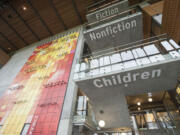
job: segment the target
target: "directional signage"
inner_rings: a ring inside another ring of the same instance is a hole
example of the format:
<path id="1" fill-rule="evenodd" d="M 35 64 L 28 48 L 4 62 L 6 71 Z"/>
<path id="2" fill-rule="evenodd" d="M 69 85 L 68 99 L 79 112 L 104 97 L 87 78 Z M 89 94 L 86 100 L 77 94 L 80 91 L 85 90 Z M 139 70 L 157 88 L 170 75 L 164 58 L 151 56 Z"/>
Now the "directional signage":
<path id="1" fill-rule="evenodd" d="M 86 17 L 89 23 L 101 20 L 106 18 L 110 16 L 118 14 L 128 8 L 128 0 L 125 0 L 121 1 L 117 3 L 111 5 L 105 8 L 98 10 L 98 11 L 87 14 Z"/>
<path id="2" fill-rule="evenodd" d="M 99 51 L 107 48 L 119 46 L 119 45 L 128 43 L 143 39 L 143 32 L 142 27 L 143 29 L 142 18 L 142 14 L 141 12 L 137 12 L 137 13 L 121 18 L 108 23 L 102 25 L 97 27 L 95 27 L 84 32 L 84 34 L 85 40 L 92 52 L 95 51 Z"/>
<path id="3" fill-rule="evenodd" d="M 179 71 L 180 63 L 180 46 L 176 44 L 173 40 L 164 40 L 159 44 L 156 42 L 148 45 L 136 47 L 129 49 L 125 51 L 116 52 L 115 54 L 106 55 L 93 59 L 84 67 L 85 63 L 77 64 L 77 68 L 79 65 L 79 72 L 76 67 L 74 78 L 79 87 L 89 98 L 95 112 L 96 119 L 99 120 L 104 119 L 106 122 L 106 128 L 117 128 L 119 125 L 124 126 L 128 125 L 128 122 L 126 122 L 128 112 L 126 106 L 125 95 L 134 95 L 151 92 L 155 92 L 165 90 L 171 90 L 175 88 L 178 79 L 180 75 L 180 69 Z M 109 121 L 108 116 L 113 116 Z M 102 114 L 99 112 L 105 112 Z M 121 117 L 118 115 L 121 114 Z M 122 122 L 125 121 L 125 123 Z"/>

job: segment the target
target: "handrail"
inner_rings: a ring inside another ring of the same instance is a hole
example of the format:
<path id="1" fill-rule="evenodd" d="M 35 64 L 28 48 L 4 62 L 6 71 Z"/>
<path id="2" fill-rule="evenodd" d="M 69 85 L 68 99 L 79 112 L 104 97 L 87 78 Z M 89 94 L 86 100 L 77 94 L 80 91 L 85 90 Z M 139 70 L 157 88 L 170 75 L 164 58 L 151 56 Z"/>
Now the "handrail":
<path id="1" fill-rule="evenodd" d="M 116 0 L 107 4 L 104 5 L 106 6 L 100 6 L 100 8 L 96 8 L 96 9 L 90 12 L 87 13 L 89 14 L 93 12 L 95 12 L 99 10 L 107 7 L 112 4 L 120 2 L 119 0 Z M 148 2 L 152 0 L 146 0 L 142 2 L 131 6 L 127 8 L 132 9 L 138 7 L 141 3 Z M 104 19 L 102 19 L 98 21 L 88 24 L 87 25 L 87 26 L 91 26 L 92 25 L 100 22 L 111 18 L 107 17 Z M 101 3 L 106 1 L 107 0 L 103 0 L 101 1 L 100 1 L 91 5 L 87 7 L 87 11 L 88 11 L 88 7 L 94 7 L 92 6 L 97 5 Z M 120 15 L 121 14 L 116 14 L 116 16 Z M 112 17 L 110 16 L 112 19 L 114 16 L 113 14 Z"/>
<path id="2" fill-rule="evenodd" d="M 91 8 L 97 6 L 102 3 L 108 1 L 106 0 L 102 0 L 100 1 L 99 1 L 95 3 L 92 4 L 86 8 L 88 13 L 91 13 L 95 11 L 99 10 L 108 6 L 115 3 L 119 2 L 119 0 L 115 0 L 105 4 L 97 8 L 89 10 L 89 8 Z"/>
<path id="3" fill-rule="evenodd" d="M 113 18 L 121 15 L 129 12 L 135 10 L 135 8 L 128 8 L 130 9 L 116 14 L 114 15 L 112 15 L 103 19 L 96 21 L 95 22 L 86 24 L 85 28 L 86 27 L 88 27 L 98 23 L 102 22 L 106 20 L 111 19 Z"/>
<path id="4" fill-rule="evenodd" d="M 145 39 L 137 41 L 131 43 L 123 44 L 125 45 L 120 45 L 116 47 L 105 49 L 101 51 L 97 51 L 93 53 L 93 54 L 97 56 L 92 56 L 93 58 L 97 58 L 107 55 L 113 54 L 121 51 L 125 51 L 131 49 L 143 46 L 149 44 L 156 42 L 163 41 L 161 40 L 168 39 L 168 37 L 166 33 L 161 35 L 160 35 L 153 37 L 152 37 Z M 91 56 L 92 55 L 86 55 L 81 58 L 81 59 L 88 58 L 86 57 L 91 57 Z M 102 53 L 104 52 L 114 50 L 116 50 L 117 48 L 117 51 L 113 51 L 108 53 Z M 147 40 L 152 40 L 154 41 L 146 42 L 144 41 L 149 41 Z M 101 55 L 97 55 L 95 54 L 99 54 L 97 53 L 101 53 Z M 136 44 L 140 43 L 139 45 Z M 141 43 L 143 42 L 144 42 L 146 43 Z M 126 47 L 127 48 L 125 48 L 122 47 Z M 134 45 L 132 46 L 129 45 Z M 129 47 L 126 46 L 131 46 Z M 124 48 L 123 49 L 122 49 L 120 48 Z"/>

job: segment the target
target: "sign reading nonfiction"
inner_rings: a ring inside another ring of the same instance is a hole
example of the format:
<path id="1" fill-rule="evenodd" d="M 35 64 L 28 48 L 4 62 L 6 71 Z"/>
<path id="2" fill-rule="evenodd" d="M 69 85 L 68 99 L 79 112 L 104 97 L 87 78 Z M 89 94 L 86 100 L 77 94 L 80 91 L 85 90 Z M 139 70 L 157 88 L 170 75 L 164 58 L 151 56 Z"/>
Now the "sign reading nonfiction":
<path id="1" fill-rule="evenodd" d="M 142 13 L 139 12 L 132 15 L 121 18 L 105 24 L 88 30 L 84 32 L 84 35 L 85 39 L 91 50 L 92 51 L 96 51 L 107 48 L 119 46 L 119 45 L 128 43 L 133 42 L 139 40 L 141 40 L 143 36 L 142 23 Z"/>
<path id="2" fill-rule="evenodd" d="M 91 41 L 96 40 L 98 40 L 109 36 L 113 36 L 114 34 L 119 33 L 125 31 L 129 29 L 132 29 L 136 27 L 137 26 L 137 22 L 136 20 L 132 20 L 128 22 L 123 23 L 125 22 L 122 22 L 115 24 L 117 25 L 105 27 L 105 29 L 101 31 L 97 32 L 93 32 L 89 33 L 89 34 Z"/>
<path id="3" fill-rule="evenodd" d="M 128 0 L 124 0 L 124 1 L 119 2 L 111 5 L 105 8 L 99 10 L 95 12 L 93 12 L 91 13 L 86 15 L 86 17 L 89 23 L 101 20 L 107 18 L 107 17 L 115 15 L 120 13 L 126 9 L 127 9 L 128 5 Z"/>

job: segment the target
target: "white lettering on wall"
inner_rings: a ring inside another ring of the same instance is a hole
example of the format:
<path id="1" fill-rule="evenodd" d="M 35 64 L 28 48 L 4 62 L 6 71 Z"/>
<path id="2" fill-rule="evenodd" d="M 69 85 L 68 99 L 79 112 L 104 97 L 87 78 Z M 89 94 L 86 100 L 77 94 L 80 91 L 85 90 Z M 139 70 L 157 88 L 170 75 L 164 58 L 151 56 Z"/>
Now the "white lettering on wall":
<path id="1" fill-rule="evenodd" d="M 106 10 L 96 13 L 96 15 L 95 15 L 97 20 L 100 20 L 112 15 L 114 15 L 118 13 L 119 13 L 119 9 L 116 7 L 114 8 L 110 8 Z"/>
<path id="2" fill-rule="evenodd" d="M 129 84 L 136 81 L 140 80 L 151 79 L 160 77 L 162 72 L 161 69 L 155 69 L 151 71 L 148 71 L 140 73 L 130 73 L 130 72 L 125 75 L 121 76 L 123 75 L 117 74 L 119 75 L 114 75 L 110 77 L 105 77 L 98 79 L 93 80 L 93 83 L 95 87 L 99 88 L 108 87 L 116 85 L 124 85 L 124 87 L 128 87 Z"/>
<path id="3" fill-rule="evenodd" d="M 108 36 L 111 36 L 115 34 L 118 34 L 118 32 L 122 32 L 126 30 L 133 29 L 131 28 L 137 27 L 137 23 L 136 20 L 131 20 L 133 21 L 125 22 L 121 22 L 113 26 L 108 26 L 103 30 L 102 30 L 99 32 L 91 32 L 90 31 L 89 36 L 92 41 L 95 40 L 104 38 Z"/>
<path id="4" fill-rule="evenodd" d="M 102 88 L 104 86 L 101 84 L 101 80 L 99 79 L 95 79 L 93 82 L 94 86 L 98 88 Z"/>

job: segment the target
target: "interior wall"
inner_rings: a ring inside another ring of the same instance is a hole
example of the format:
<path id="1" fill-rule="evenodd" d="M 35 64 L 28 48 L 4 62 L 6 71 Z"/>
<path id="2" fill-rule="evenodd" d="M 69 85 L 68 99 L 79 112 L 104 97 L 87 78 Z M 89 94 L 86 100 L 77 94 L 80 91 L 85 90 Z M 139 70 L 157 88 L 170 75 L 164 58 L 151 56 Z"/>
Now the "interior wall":
<path id="1" fill-rule="evenodd" d="M 32 53 L 34 49 L 37 45 L 31 45 L 16 52 L 10 59 L 0 70 L 0 97 L 2 96 L 4 92 L 8 87 L 19 72 L 20 70 L 23 66 L 29 57 Z"/>

